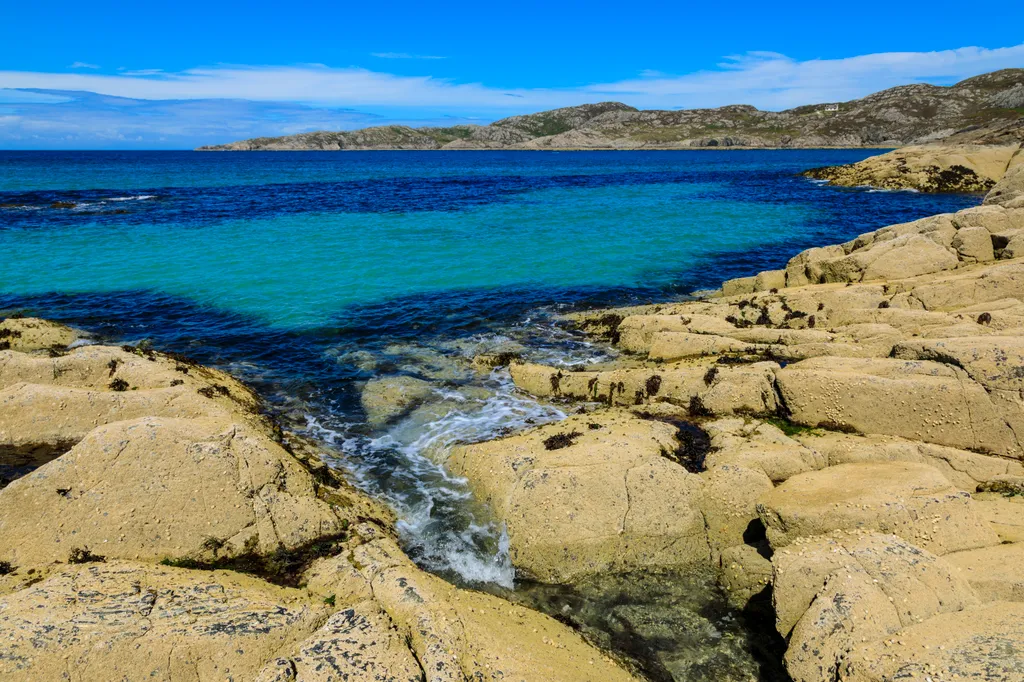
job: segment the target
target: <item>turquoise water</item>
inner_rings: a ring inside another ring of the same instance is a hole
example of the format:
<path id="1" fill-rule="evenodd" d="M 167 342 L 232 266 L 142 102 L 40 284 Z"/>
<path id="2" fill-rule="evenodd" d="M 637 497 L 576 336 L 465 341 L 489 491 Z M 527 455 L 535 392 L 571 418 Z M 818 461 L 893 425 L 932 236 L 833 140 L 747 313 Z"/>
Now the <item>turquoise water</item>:
<path id="1" fill-rule="evenodd" d="M 814 207 L 703 200 L 715 187 L 704 184 L 680 186 L 653 184 L 638 186 L 538 190 L 512 203 L 498 203 L 457 212 L 434 211 L 403 213 L 302 213 L 217 221 L 199 228 L 164 224 L 112 225 L 88 221 L 53 229 L 13 230 L 3 236 L 12 256 L 0 259 L 5 275 L 20 293 L 113 291 L 135 289 L 158 291 L 236 312 L 250 314 L 273 326 L 310 328 L 326 324 L 344 307 L 356 303 L 378 303 L 413 294 L 463 289 L 528 286 L 559 287 L 664 287 L 672 284 L 674 275 L 713 250 L 736 251 L 774 241 L 815 217 Z"/>
<path id="2" fill-rule="evenodd" d="M 10 294 L 83 293 L 131 291 L 158 292 L 223 312 L 241 313 L 280 329 L 312 329 L 337 322 L 353 304 L 385 304 L 411 296 L 467 291 L 538 290 L 554 301 L 578 299 L 582 290 L 628 292 L 648 298 L 716 284 L 722 277 L 752 271 L 751 264 L 777 265 L 801 247 L 822 239 L 833 241 L 879 226 L 973 203 L 970 197 L 926 197 L 903 193 L 872 194 L 823 188 L 793 175 L 803 168 L 865 157 L 862 151 L 772 152 L 362 154 L 0 153 L 0 221 L 4 222 L 0 291 Z"/>

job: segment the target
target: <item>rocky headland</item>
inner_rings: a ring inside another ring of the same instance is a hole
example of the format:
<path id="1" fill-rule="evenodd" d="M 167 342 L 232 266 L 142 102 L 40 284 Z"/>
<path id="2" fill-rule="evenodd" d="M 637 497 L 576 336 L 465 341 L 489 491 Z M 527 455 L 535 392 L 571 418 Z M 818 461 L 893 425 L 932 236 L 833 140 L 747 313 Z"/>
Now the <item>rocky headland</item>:
<path id="1" fill-rule="evenodd" d="M 441 384 L 456 372 L 489 372 L 505 366 L 519 391 L 566 412 L 566 418 L 488 440 L 431 448 L 428 454 L 468 485 L 507 530 L 509 552 L 527 596 L 496 596 L 458 587 L 420 569 L 402 551 L 391 512 L 325 464 L 326 446 L 281 428 L 255 393 L 229 375 L 146 345 L 98 346 L 73 329 L 33 318 L 7 318 L 0 330 L 0 678 L 44 680 L 469 680 L 792 679 L 798 682 L 1024 678 L 1024 286 L 1024 151 L 1014 147 L 981 206 L 898 225 L 799 253 L 784 268 L 725 282 L 720 290 L 697 300 L 575 313 L 564 321 L 592 342 L 618 351 L 614 360 L 578 366 L 527 363 L 514 343 L 482 354 L 453 369 L 434 356 L 425 359 Z M 418 411 L 438 413 L 449 400 L 424 379 L 387 375 L 366 382 L 361 399 L 368 423 L 381 427 Z M 763 657 L 781 659 L 782 669 L 729 664 L 727 652 L 740 647 L 701 614 L 709 608 L 697 594 L 686 609 L 680 591 L 719 590 L 757 638 Z M 557 620 L 527 606 L 542 605 L 546 588 L 596 596 L 594 608 L 616 622 L 602 632 L 559 611 Z M 623 655 L 631 643 L 689 639 L 692 646 L 638 664 Z M 663 602 L 659 614 L 628 604 L 630 585 Z"/>
<path id="2" fill-rule="evenodd" d="M 1013 167 L 1024 162 L 1024 157 L 1019 152 L 1022 145 L 1013 143 L 998 145 L 935 144 L 905 147 L 852 164 L 811 169 L 804 172 L 804 176 L 825 181 L 833 185 L 852 187 L 865 186 L 894 190 L 907 189 L 924 192 L 986 193 Z"/>
<path id="3" fill-rule="evenodd" d="M 547 149 L 642 149 L 896 147 L 944 140 L 956 144 L 1007 144 L 1024 142 L 1024 69 L 1008 69 L 970 78 L 949 87 L 915 84 L 896 87 L 848 102 L 808 105 L 777 112 L 759 110 L 749 105 L 733 105 L 712 109 L 672 110 L 639 110 L 618 102 L 588 104 L 502 119 L 486 126 L 472 125 L 437 127 L 382 126 L 350 131 L 322 131 L 277 137 L 264 137 L 199 148 L 204 151 L 387 150 Z"/>

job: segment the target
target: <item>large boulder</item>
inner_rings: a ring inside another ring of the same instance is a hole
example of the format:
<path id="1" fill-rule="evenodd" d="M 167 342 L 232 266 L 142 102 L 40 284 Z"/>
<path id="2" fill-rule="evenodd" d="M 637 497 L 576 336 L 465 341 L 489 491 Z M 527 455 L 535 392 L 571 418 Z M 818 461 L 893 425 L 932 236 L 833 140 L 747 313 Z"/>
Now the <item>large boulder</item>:
<path id="1" fill-rule="evenodd" d="M 936 311 L 953 310 L 1020 297 L 1024 291 L 1024 264 L 1018 261 L 1002 262 L 997 261 L 954 272 L 945 277 L 915 282 L 912 288 L 893 297 L 894 305 Z"/>
<path id="2" fill-rule="evenodd" d="M 778 407 L 774 385 L 774 372 L 779 366 L 773 362 L 756 362 L 734 367 L 711 365 L 679 365 L 605 370 L 575 371 L 528 363 L 513 363 L 510 368 L 512 378 L 518 388 L 536 396 L 606 403 L 610 405 L 633 406 L 666 402 L 685 407 L 696 415 L 774 414 Z"/>
<path id="3" fill-rule="evenodd" d="M 731 464 L 724 464 L 712 467 L 700 474 L 705 482 L 701 503 L 701 507 L 707 528 L 708 538 L 712 551 L 716 555 L 731 547 L 744 544 L 750 537 L 752 527 L 760 524 L 756 506 L 761 497 L 774 488 L 771 480 L 761 471 Z"/>
<path id="4" fill-rule="evenodd" d="M 674 426 L 617 411 L 575 416 L 510 438 L 453 448 L 445 464 L 454 474 L 466 477 L 476 496 L 491 507 L 498 519 L 507 525 L 513 563 L 524 572 L 545 582 L 568 582 L 578 576 L 599 572 L 661 566 L 707 566 L 709 551 L 700 504 L 703 480 L 672 460 L 681 448 Z"/>
<path id="5" fill-rule="evenodd" d="M 942 612 L 959 610 L 979 603 L 967 580 L 955 565 L 896 536 L 869 532 L 854 532 L 812 537 L 778 551 L 772 556 L 773 576 L 773 598 L 778 633 L 788 637 L 829 584 L 840 576 L 857 576 L 860 582 L 868 582 L 890 598 L 884 610 L 902 627 Z M 853 612 L 848 615 L 854 620 L 863 619 L 871 614 Z M 813 616 L 807 620 L 807 633 L 813 630 Z"/>
<path id="6" fill-rule="evenodd" d="M 835 530 L 869 530 L 896 535 L 937 555 L 998 544 L 999 539 L 989 525 L 981 519 L 974 507 L 970 495 L 955 488 L 935 469 L 924 464 L 902 463 L 862 463 L 841 465 L 794 476 L 762 497 L 758 509 L 773 548 L 788 546 L 799 538 L 830 533 Z"/>
<path id="7" fill-rule="evenodd" d="M 801 424 L 898 436 L 910 439 L 1018 458 L 1024 455 L 1024 449 L 985 389 L 960 368 L 935 362 L 908 361 L 895 359 L 813 358 L 785 367 L 777 372 L 777 385 L 784 404 L 793 421 Z"/>
<path id="8" fill-rule="evenodd" d="M 771 482 L 778 483 L 798 474 L 823 468 L 826 464 L 824 457 L 815 450 L 787 436 L 776 426 L 755 420 L 732 418 L 708 423 L 704 426 L 711 438 L 711 449 L 706 458 L 706 463 L 709 468 L 725 465 L 737 466 L 763 473 Z"/>
<path id="9" fill-rule="evenodd" d="M 991 189 L 983 202 L 987 205 L 1001 206 L 1007 208 L 1024 208 L 1024 163 L 1018 163 L 1009 168 L 1001 179 Z M 1017 158 L 1022 157 L 1019 152 Z"/>
<path id="10" fill-rule="evenodd" d="M 184 557 L 211 560 L 249 553 L 269 554 L 340 534 L 361 508 L 318 481 L 287 451 L 258 432 L 224 419 L 174 419 L 147 417 L 132 421 L 121 421 L 94 429 L 70 451 L 0 490 L 0 559 L 26 566 L 67 560 L 75 548 L 111 558 L 156 560 Z M 345 502 L 344 508 L 329 502 Z"/>

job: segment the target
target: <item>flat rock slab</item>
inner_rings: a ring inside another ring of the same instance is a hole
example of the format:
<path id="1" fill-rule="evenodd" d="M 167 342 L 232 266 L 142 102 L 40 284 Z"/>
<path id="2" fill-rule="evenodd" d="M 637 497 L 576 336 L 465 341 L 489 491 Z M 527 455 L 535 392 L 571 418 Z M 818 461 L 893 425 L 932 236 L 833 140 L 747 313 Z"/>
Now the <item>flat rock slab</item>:
<path id="1" fill-rule="evenodd" d="M 894 534 L 917 546 L 937 554 L 942 554 L 998 544 L 999 539 L 992 528 L 977 515 L 969 494 L 956 489 L 935 469 L 927 465 L 908 463 L 863 463 L 841 465 L 794 476 L 761 498 L 758 509 L 773 548 L 785 547 L 798 538 L 827 534 L 835 530 L 869 530 Z"/>
<path id="2" fill-rule="evenodd" d="M 857 647 L 848 658 L 838 677 L 842 682 L 887 682 L 893 680 L 981 680 L 998 682 L 1024 679 L 1024 603 L 995 602 L 988 605 L 955 613 L 942 614 L 906 629 L 893 636 Z"/>
<path id="3" fill-rule="evenodd" d="M 280 548 L 291 548 L 342 531 L 342 519 L 332 506 L 318 498 L 312 476 L 288 452 L 262 435 L 230 421 L 147 418 L 99 427 L 66 454 L 19 479 L 0 492 L 0 558 L 24 566 L 67 560 L 73 548 L 89 548 L 95 555 L 156 561 L 166 558 L 207 556 L 212 550 L 223 556 L 255 551 L 270 553 Z"/>
<path id="4" fill-rule="evenodd" d="M 12 680 L 77 680 L 101 682 L 111 680 L 252 680 L 275 652 L 312 634 L 328 616 L 328 606 L 311 602 L 303 591 L 277 587 L 237 573 L 194 571 L 128 562 L 113 562 L 70 567 L 33 586 L 0 599 L 0 678 Z"/>
<path id="5" fill-rule="evenodd" d="M 983 387 L 958 368 L 935 362 L 890 359 L 812 358 L 786 367 L 777 372 L 777 387 L 793 421 L 801 424 L 854 430 L 861 433 L 894 435 L 910 439 L 1017 458 L 1022 456 L 1021 444 Z"/>
<path id="6" fill-rule="evenodd" d="M 1024 543 L 1011 543 L 951 554 L 945 557 L 946 561 L 959 570 L 962 577 L 967 580 L 981 598 L 986 601 L 1011 601 L 1024 602 Z"/>
<path id="7" fill-rule="evenodd" d="M 0 448 L 17 451 L 45 446 L 58 454 L 81 440 L 97 426 L 148 416 L 186 419 L 201 418 L 230 418 L 234 410 L 183 385 L 148 390 L 126 391 L 95 390 L 46 384 L 16 383 L 0 391 Z"/>

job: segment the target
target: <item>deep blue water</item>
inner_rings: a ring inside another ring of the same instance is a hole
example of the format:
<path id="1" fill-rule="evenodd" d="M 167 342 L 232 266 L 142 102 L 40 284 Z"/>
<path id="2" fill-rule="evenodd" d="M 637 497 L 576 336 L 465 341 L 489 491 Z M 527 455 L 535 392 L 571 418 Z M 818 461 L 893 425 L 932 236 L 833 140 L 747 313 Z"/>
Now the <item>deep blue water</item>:
<path id="1" fill-rule="evenodd" d="M 426 442 L 480 438 L 558 414 L 513 395 L 502 376 L 483 378 L 436 370 L 443 361 L 512 338 L 548 360 L 586 359 L 599 352 L 551 325 L 547 313 L 572 307 L 666 300 L 717 285 L 724 279 L 781 266 L 803 247 L 843 241 L 878 227 L 978 204 L 981 197 L 829 188 L 796 176 L 801 169 L 865 159 L 875 150 L 795 150 L 785 151 L 602 152 L 392 152 L 207 154 L 190 152 L 0 152 L 0 311 L 17 309 L 73 323 L 122 342 L 143 339 L 221 366 L 254 383 L 290 421 L 334 443 L 367 489 L 388 496 L 406 521 L 409 548 L 426 566 L 467 579 L 501 579 L 476 565 L 499 552 L 493 528 L 479 522 L 464 487 L 422 457 Z M 473 396 L 432 422 L 415 418 L 378 433 L 363 426 L 358 397 L 362 381 L 393 372 L 418 375 Z"/>

